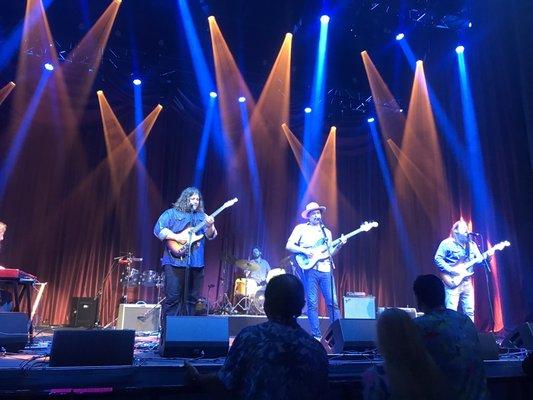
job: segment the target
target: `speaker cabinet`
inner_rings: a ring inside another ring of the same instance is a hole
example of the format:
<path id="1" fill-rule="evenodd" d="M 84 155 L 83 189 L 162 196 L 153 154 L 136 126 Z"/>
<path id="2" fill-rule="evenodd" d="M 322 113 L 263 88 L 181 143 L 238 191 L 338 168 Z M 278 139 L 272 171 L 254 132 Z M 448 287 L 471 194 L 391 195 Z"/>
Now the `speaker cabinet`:
<path id="1" fill-rule="evenodd" d="M 22 312 L 0 312 L 0 347 L 4 347 L 7 352 L 17 352 L 25 347 L 28 343 L 29 327 L 29 320 L 27 314 Z"/>
<path id="2" fill-rule="evenodd" d="M 54 331 L 50 354 L 50 367 L 69 366 L 93 366 L 116 365 L 132 365 L 133 361 L 134 347 L 135 331 L 131 330 L 76 330 L 67 329 Z"/>
<path id="3" fill-rule="evenodd" d="M 193 358 L 202 356 L 204 357 L 213 358 L 226 356 L 229 348 L 229 322 L 227 317 L 217 317 L 211 316 L 207 317 L 193 316 L 167 316 L 166 323 L 166 329 L 164 329 L 164 338 L 162 355 L 165 357 L 176 357 Z"/>
<path id="4" fill-rule="evenodd" d="M 349 296 L 344 296 L 343 300 L 344 308 L 344 317 L 351 319 L 376 319 L 376 304 L 374 296 L 365 296 L 361 297 Z"/>
<path id="5" fill-rule="evenodd" d="M 338 354 L 353 351 L 362 351 L 376 348 L 375 344 L 377 336 L 376 319 L 338 319 L 331 324 L 324 336 L 324 342 L 329 351 Z"/>
<path id="6" fill-rule="evenodd" d="M 117 329 L 132 329 L 138 332 L 155 332 L 159 331 L 160 323 L 161 306 L 153 304 L 120 304 L 119 309 L 117 325 Z"/>
<path id="7" fill-rule="evenodd" d="M 98 311 L 98 300 L 91 297 L 71 297 L 70 303 L 69 326 L 72 327 L 86 327 L 90 328 L 94 327 L 97 321 Z"/>
<path id="8" fill-rule="evenodd" d="M 499 360 L 499 350 L 494 333 L 478 332 L 478 336 L 480 344 L 480 352 L 483 360 Z"/>
<path id="9" fill-rule="evenodd" d="M 502 347 L 513 348 L 524 348 L 530 351 L 533 351 L 533 322 L 526 322 L 521 325 L 517 328 L 510 334 L 506 337 L 502 343 Z"/>

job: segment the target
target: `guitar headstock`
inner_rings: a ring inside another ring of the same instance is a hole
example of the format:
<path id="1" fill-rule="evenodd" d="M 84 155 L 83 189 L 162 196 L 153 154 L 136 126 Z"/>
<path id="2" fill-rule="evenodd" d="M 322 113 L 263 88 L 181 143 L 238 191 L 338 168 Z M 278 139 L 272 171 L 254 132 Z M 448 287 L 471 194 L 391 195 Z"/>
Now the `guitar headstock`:
<path id="1" fill-rule="evenodd" d="M 372 229 L 379 226 L 378 222 L 374 221 L 368 222 L 369 221 L 365 221 L 365 222 L 361 224 L 360 229 L 363 231 L 367 232 Z"/>
<path id="2" fill-rule="evenodd" d="M 493 246 L 490 250 L 493 251 L 499 250 L 500 251 L 507 247 L 511 245 L 509 241 L 503 241 Z"/>
<path id="3" fill-rule="evenodd" d="M 236 203 L 238 202 L 238 198 L 236 197 L 232 199 L 225 202 L 223 206 L 225 208 L 231 207 L 232 206 Z"/>

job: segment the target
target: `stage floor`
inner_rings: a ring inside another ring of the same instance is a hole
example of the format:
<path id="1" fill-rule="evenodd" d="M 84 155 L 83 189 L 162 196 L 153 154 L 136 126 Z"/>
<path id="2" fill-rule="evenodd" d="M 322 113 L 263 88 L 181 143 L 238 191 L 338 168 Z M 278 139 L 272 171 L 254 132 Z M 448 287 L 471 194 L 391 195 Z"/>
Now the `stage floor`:
<path id="1" fill-rule="evenodd" d="M 158 339 L 157 333 L 137 333 L 135 341 L 134 363 L 130 366 L 68 367 L 49 367 L 48 360 L 53 330 L 63 328 L 37 327 L 34 342 L 18 354 L 6 354 L 0 357 L 0 398 L 65 396 L 69 397 L 142 398 L 158 399 L 168 398 L 179 394 L 179 398 L 213 398 L 212 395 L 195 393 L 185 386 L 184 371 L 184 358 L 163 358 L 157 353 Z M 348 398 L 355 399 L 362 398 L 361 374 L 373 364 L 382 362 L 381 358 L 374 352 L 365 353 L 333 354 L 329 355 L 331 398 L 343 399 Z M 518 390 L 512 397 L 527 399 L 531 394 L 522 371 L 521 363 L 524 353 L 501 355 L 499 360 L 484 362 L 490 386 L 495 386 L 492 398 L 501 398 L 495 392 L 509 393 Z M 216 372 L 224 362 L 224 358 L 187 360 L 203 373 Z M 264 317 L 232 316 L 233 323 L 244 326 L 262 322 Z M 327 318 L 322 323 L 327 324 Z"/>

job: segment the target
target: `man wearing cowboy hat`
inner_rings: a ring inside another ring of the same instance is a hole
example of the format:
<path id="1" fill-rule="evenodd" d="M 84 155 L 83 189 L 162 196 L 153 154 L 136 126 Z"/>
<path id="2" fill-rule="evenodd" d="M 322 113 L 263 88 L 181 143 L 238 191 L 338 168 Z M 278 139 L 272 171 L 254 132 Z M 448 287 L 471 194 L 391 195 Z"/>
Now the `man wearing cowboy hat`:
<path id="1" fill-rule="evenodd" d="M 320 340 L 321 336 L 318 315 L 318 289 L 320 289 L 325 300 L 329 317 L 331 322 L 339 318 L 339 309 L 336 298 L 334 281 L 332 271 L 333 263 L 330 256 L 317 262 L 312 268 L 303 270 L 302 278 L 306 292 L 307 312 L 312 334 L 316 339 Z M 328 244 L 331 257 L 335 255 L 343 244 L 346 243 L 346 239 L 341 237 L 342 241 L 337 247 L 331 247 L 332 239 L 331 231 L 324 226 L 322 222 L 322 213 L 327 208 L 315 202 L 311 202 L 306 205 L 305 209 L 301 214 L 302 218 L 307 219 L 307 222 L 300 224 L 295 227 L 286 244 L 286 249 L 294 253 L 303 254 L 308 257 L 313 257 L 320 247 Z"/>

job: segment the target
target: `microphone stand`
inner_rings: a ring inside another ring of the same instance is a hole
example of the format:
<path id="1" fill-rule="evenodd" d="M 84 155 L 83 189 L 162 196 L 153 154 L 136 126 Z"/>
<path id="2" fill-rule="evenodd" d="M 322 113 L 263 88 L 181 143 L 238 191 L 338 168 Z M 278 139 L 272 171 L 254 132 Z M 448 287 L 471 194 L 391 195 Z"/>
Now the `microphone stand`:
<path id="1" fill-rule="evenodd" d="M 96 322 L 95 321 L 95 326 L 98 326 L 100 323 L 100 300 L 102 296 L 104 288 L 106 282 L 109 278 L 115 266 L 120 264 L 120 260 L 124 259 L 124 257 L 119 257 L 113 259 L 111 264 L 107 271 L 97 292 L 93 299 L 96 303 L 96 305 L 98 312 L 98 318 Z M 132 253 L 127 253 L 126 260 L 132 260 Z M 131 262 L 128 263 L 131 264 Z"/>
<path id="2" fill-rule="evenodd" d="M 335 292 L 333 276 L 333 271 L 335 267 L 333 259 L 329 245 L 329 240 L 326 233 L 324 224 L 320 220 L 320 227 L 322 231 L 324 238 L 324 243 L 325 243 L 331 266 L 330 271 L 330 279 L 331 301 L 331 317 L 330 324 L 334 322 L 335 312 L 335 302 L 336 304 L 335 297 L 336 299 Z"/>
<path id="3" fill-rule="evenodd" d="M 187 264 L 185 268 L 185 274 L 183 295 L 182 310 L 182 315 L 188 316 L 189 314 L 188 300 L 189 292 L 189 281 L 190 271 L 192 260 L 192 241 L 193 229 L 192 218 L 191 221 L 191 227 L 189 230 L 189 237 L 187 245 Z"/>
<path id="4" fill-rule="evenodd" d="M 487 290 L 487 294 L 489 306 L 490 315 L 491 319 L 491 330 L 490 328 L 491 333 L 494 333 L 495 322 L 493 305 L 491 292 L 489 278 L 489 274 L 491 271 L 490 266 L 486 257 L 483 260 L 485 278 Z M 483 236 L 479 234 L 481 249 L 482 254 L 485 250 Z"/>

